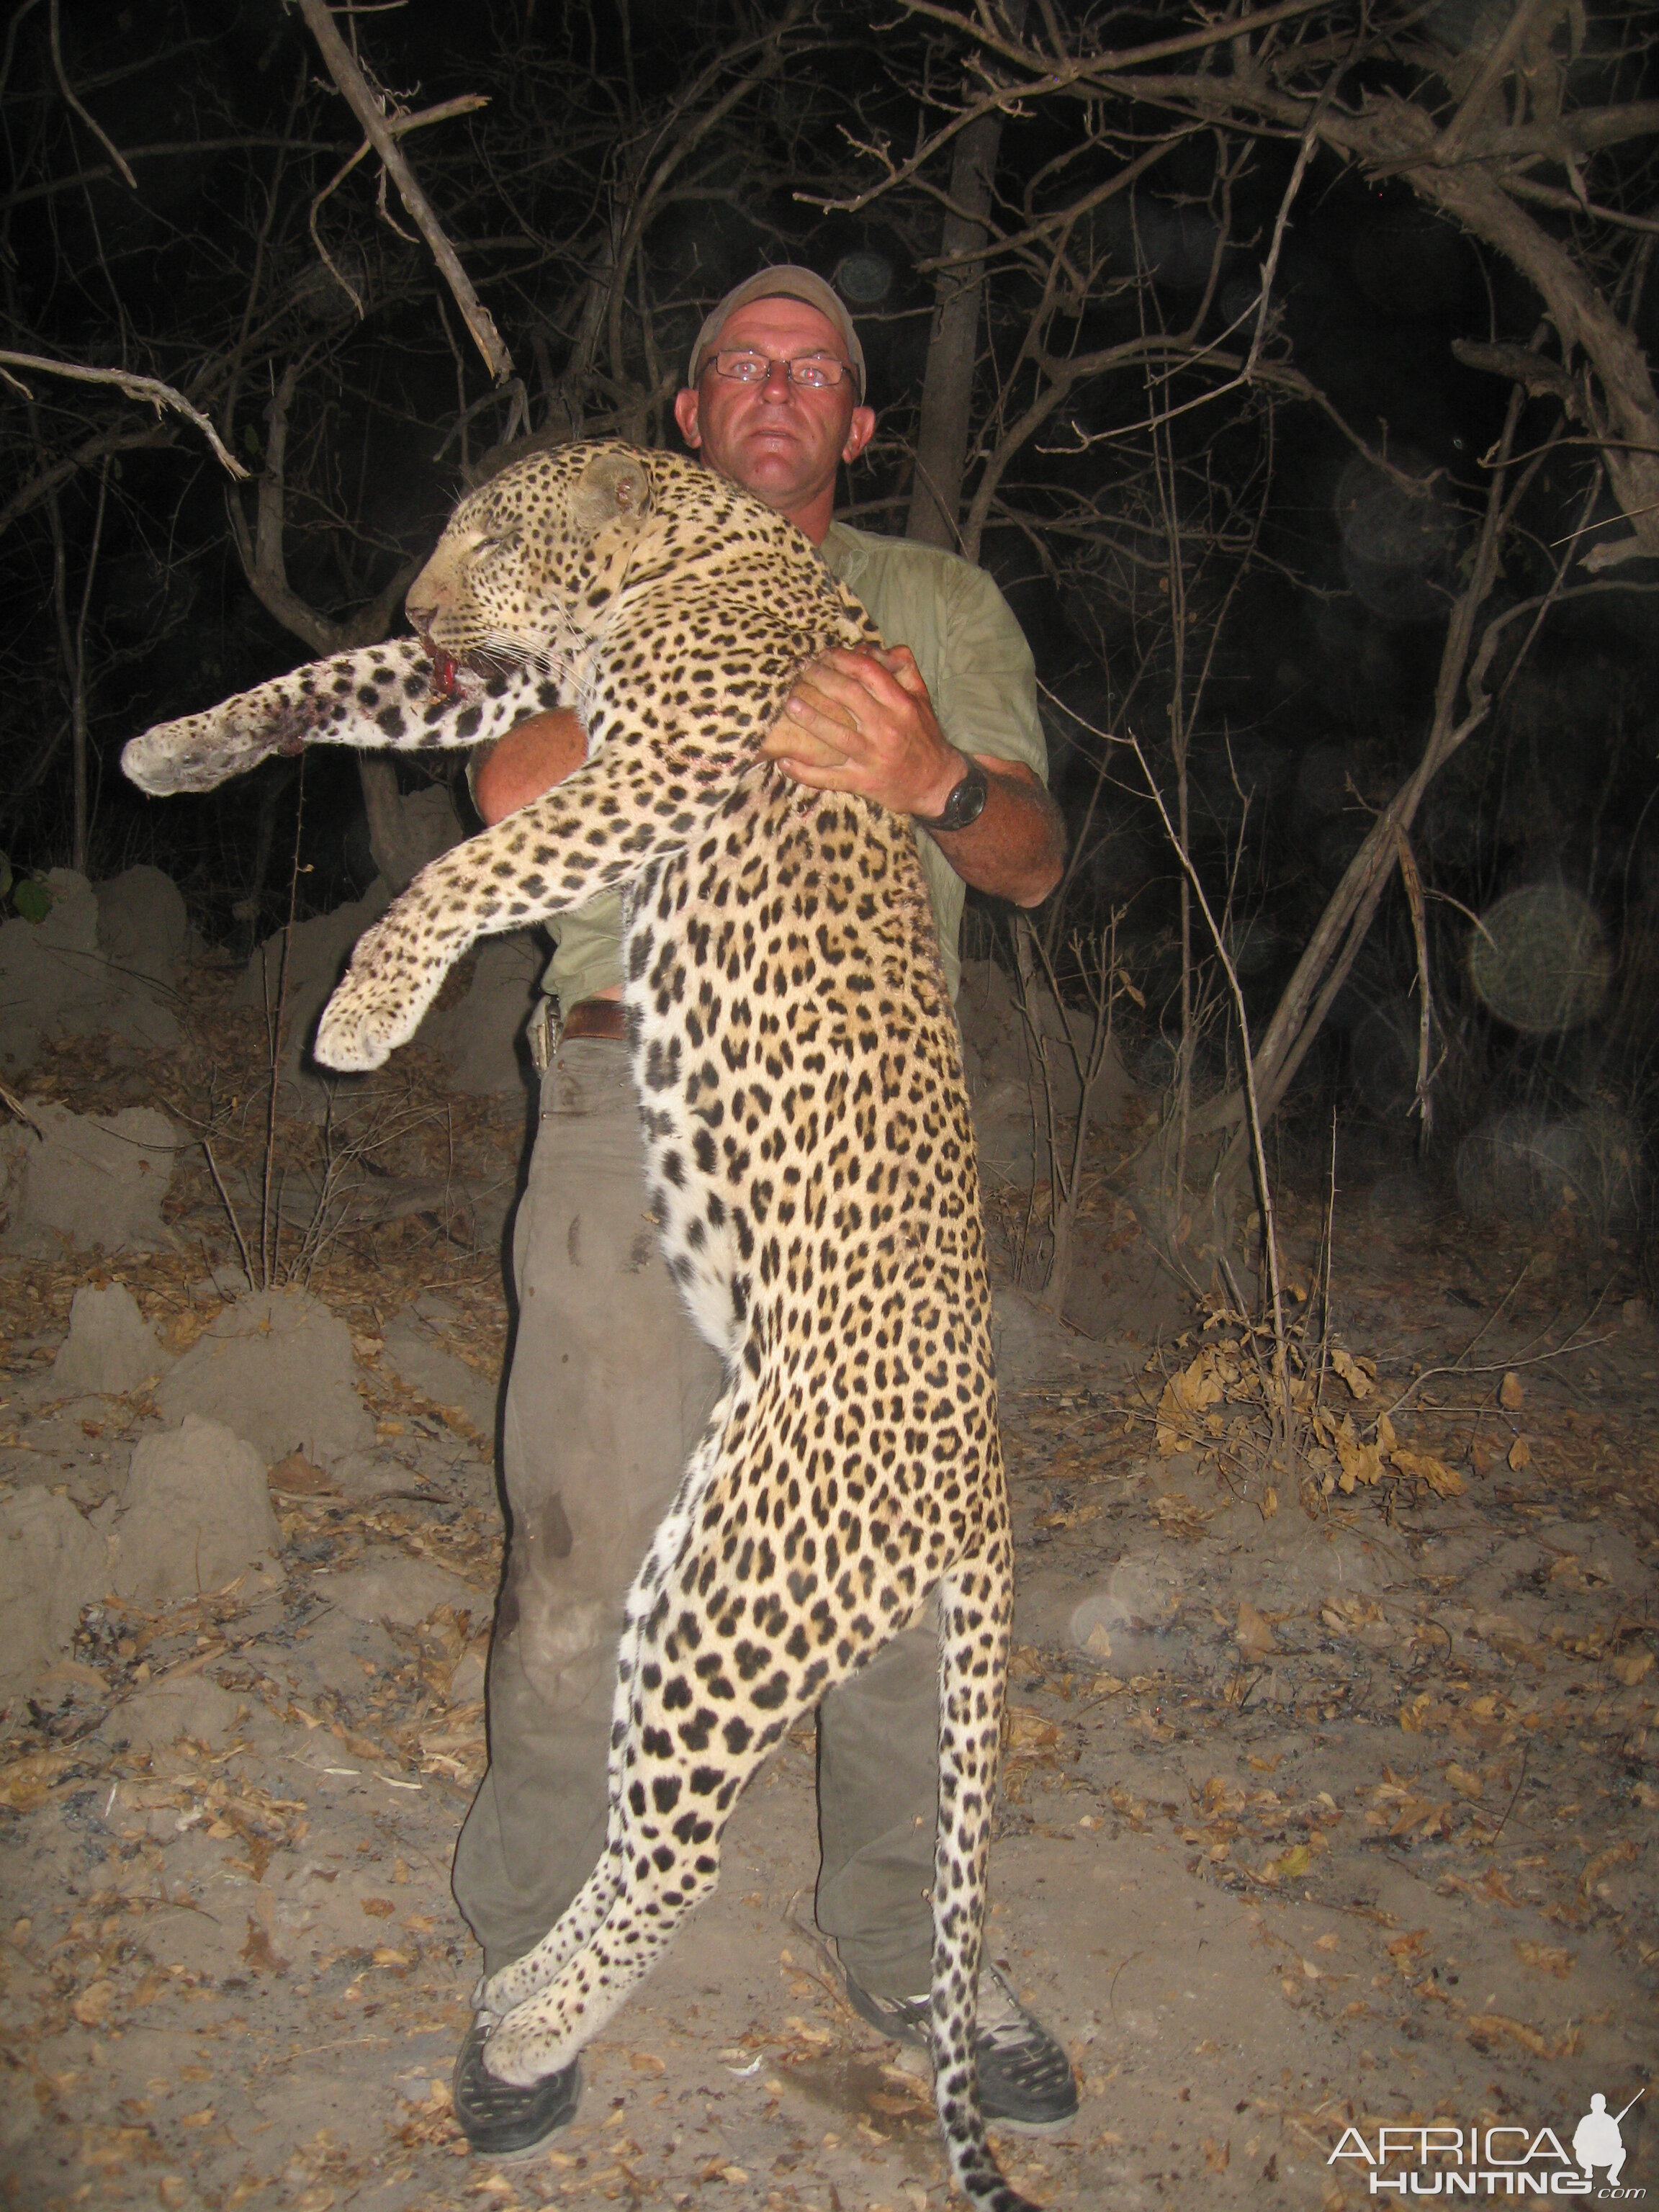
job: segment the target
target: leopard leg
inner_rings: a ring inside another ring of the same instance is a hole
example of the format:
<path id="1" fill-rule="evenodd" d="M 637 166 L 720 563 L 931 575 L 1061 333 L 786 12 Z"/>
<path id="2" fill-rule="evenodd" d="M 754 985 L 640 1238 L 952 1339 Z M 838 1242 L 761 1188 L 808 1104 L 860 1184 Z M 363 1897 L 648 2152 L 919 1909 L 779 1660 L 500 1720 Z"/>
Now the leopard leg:
<path id="1" fill-rule="evenodd" d="M 210 790 L 275 753 L 295 754 L 311 744 L 329 743 L 360 749 L 416 751 L 464 746 L 501 734 L 520 720 L 561 702 L 559 684 L 535 662 L 489 677 L 459 669 L 439 688 L 426 649 L 417 639 L 398 638 L 301 666 L 200 713 L 155 726 L 128 742 L 121 755 L 124 772 L 139 788 L 157 796 Z"/>
<path id="2" fill-rule="evenodd" d="M 619 1877 L 606 1917 L 538 1993 L 508 2012 L 489 2037 L 485 2062 L 490 2073 L 508 2082 L 528 2083 L 562 2069 L 603 2027 L 672 1941 L 684 1918 L 717 1887 L 723 1829 L 742 1789 L 796 1714 L 787 1710 L 737 1757 L 714 1741 L 718 1763 L 686 1752 L 676 1728 L 685 1722 L 685 1708 L 665 1704 L 659 1689 L 641 1697 L 635 1775 L 614 1811 Z"/>
<path id="3" fill-rule="evenodd" d="M 716 1887 L 723 1830 L 741 1791 L 795 1719 L 915 1618 L 928 1595 L 925 1585 L 872 1600 L 857 1624 L 837 1619 L 832 1644 L 823 1640 L 817 1583 L 797 1598 L 783 1573 L 739 1595 L 728 1577 L 733 1528 L 743 1541 L 745 1484 L 742 1467 L 705 1501 L 641 1630 L 636 1696 L 629 1704 L 628 1784 L 612 1806 L 622 1879 L 605 1922 L 540 1992 L 507 2014 L 489 2038 L 485 2064 L 505 2081 L 526 2084 L 562 2069 L 599 2031 L 672 1940 L 686 1915 Z M 732 1677 L 748 1681 L 749 1695 L 740 1706 Z M 720 1459 L 730 1466 L 731 1430 L 720 1441 Z M 796 1652 L 818 1654 L 805 1663 L 780 1663 Z"/>
<path id="4" fill-rule="evenodd" d="M 320 1063 L 346 1073 L 376 1067 L 414 1034 L 452 965 L 479 939 L 550 919 L 635 878 L 654 854 L 680 846 L 702 818 L 690 806 L 655 809 L 639 792 L 650 765 L 621 747 L 605 750 L 544 796 L 427 865 L 388 911 L 357 943 L 348 972 L 325 1008 L 313 1048 Z"/>
<path id="5" fill-rule="evenodd" d="M 934 1882 L 932 2015 L 935 2100 L 953 2179 L 977 2212 L 1036 2212 L 1036 2208 L 1005 2181 L 988 2142 L 980 2104 L 975 2053 L 978 1987 L 1012 1607 L 1012 1545 L 1005 1524 L 978 1556 L 957 1565 L 939 1586 L 939 1790 Z"/>

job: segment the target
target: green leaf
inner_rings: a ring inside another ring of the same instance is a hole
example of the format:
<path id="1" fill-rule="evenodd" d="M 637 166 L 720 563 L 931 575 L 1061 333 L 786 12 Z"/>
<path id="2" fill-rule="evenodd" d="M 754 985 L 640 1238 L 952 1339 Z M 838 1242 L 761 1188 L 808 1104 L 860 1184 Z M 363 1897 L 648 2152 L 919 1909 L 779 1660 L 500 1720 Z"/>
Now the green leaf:
<path id="1" fill-rule="evenodd" d="M 43 921 L 50 912 L 52 902 L 52 893 L 43 879 L 31 877 L 18 880 L 13 887 L 12 898 L 17 911 L 24 919 L 37 925 Z"/>

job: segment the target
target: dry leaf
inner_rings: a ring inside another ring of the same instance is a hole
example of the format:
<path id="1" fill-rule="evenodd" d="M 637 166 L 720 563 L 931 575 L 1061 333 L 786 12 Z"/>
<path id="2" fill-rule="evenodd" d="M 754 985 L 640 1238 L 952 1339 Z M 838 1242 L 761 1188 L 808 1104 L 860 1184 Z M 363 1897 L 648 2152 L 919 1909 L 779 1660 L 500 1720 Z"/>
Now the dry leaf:
<path id="1" fill-rule="evenodd" d="M 0 1771 L 0 1803 L 19 1812 L 31 1810 L 42 1802 L 53 1785 L 75 1762 L 75 1754 L 68 1750 L 42 1750 L 26 1753 Z"/>
<path id="2" fill-rule="evenodd" d="M 1062 1732 L 1059 1725 L 1035 1709 L 1011 1705 L 1005 1709 L 1003 1729 L 1005 1749 L 1011 1757 L 1030 1756 L 1040 1751 L 1060 1744 Z"/>
<path id="3" fill-rule="evenodd" d="M 1654 1665 L 1654 1652 L 1649 1649 L 1614 1658 L 1610 1663 L 1611 1670 L 1616 1679 L 1625 1686 L 1634 1686 L 1644 1679 Z"/>
<path id="4" fill-rule="evenodd" d="M 1280 1879 L 1293 1880 L 1305 1875 L 1311 1863 L 1312 1854 L 1307 1844 L 1298 1844 L 1274 1857 L 1270 1858 L 1255 1872 L 1255 1879 L 1265 1883 L 1277 1883 Z"/>
<path id="5" fill-rule="evenodd" d="M 1514 1939 L 1513 1947 L 1522 1964 L 1563 1979 L 1567 1976 L 1574 1962 L 1574 1955 L 1564 1948 L 1554 1948 L 1526 1939 Z"/>
<path id="6" fill-rule="evenodd" d="M 1507 1455 L 1507 1463 L 1511 1471 L 1521 1472 L 1530 1465 L 1532 1456 L 1528 1442 L 1525 1437 L 1516 1437 Z"/>
<path id="7" fill-rule="evenodd" d="M 1391 1454 L 1391 1464 L 1404 1475 L 1425 1480 L 1437 1497 L 1447 1498 L 1461 1495 L 1464 1487 L 1461 1475 L 1432 1455 L 1396 1447 Z"/>
<path id="8" fill-rule="evenodd" d="M 1506 2038 L 1517 2043 L 1538 2057 L 1555 2059 L 1576 2054 L 1583 2046 L 1582 2033 L 1570 2027 L 1558 2043 L 1553 2045 L 1539 2031 L 1503 2014 L 1488 2013 L 1471 2015 L 1465 2025 L 1471 2038 Z"/>
<path id="9" fill-rule="evenodd" d="M 94 1981 L 76 1998 L 70 2008 L 74 2018 L 83 2027 L 95 2028 L 105 2025 L 114 1996 L 113 1984 L 106 1978 Z"/>
<path id="10" fill-rule="evenodd" d="M 1200 1416 L 1222 1401 L 1224 1393 L 1224 1378 L 1218 1370 L 1217 1347 L 1206 1345 L 1185 1370 L 1167 1382 L 1158 1407 L 1155 1444 L 1160 1455 L 1170 1456 L 1194 1438 L 1200 1428 Z"/>
<path id="11" fill-rule="evenodd" d="M 1270 1484 L 1265 1489 L 1259 1508 L 1261 1517 L 1265 1520 L 1272 1518 L 1278 1511 L 1278 1501 L 1276 1489 Z"/>
<path id="12" fill-rule="evenodd" d="M 1346 1417 L 1335 1433 L 1334 1442 L 1342 1471 L 1338 1486 L 1345 1494 L 1351 1494 L 1358 1484 L 1373 1486 L 1382 1480 L 1382 1460 L 1376 1445 L 1361 1443 L 1354 1431 L 1351 1418 Z"/>
<path id="13" fill-rule="evenodd" d="M 1109 1633 L 1103 1624 L 1097 1623 L 1091 1630 L 1083 1647 L 1093 1656 L 1104 1659 L 1112 1657 L 1112 1647 Z"/>
<path id="14" fill-rule="evenodd" d="M 274 1952 L 268 1930 L 251 1914 L 246 1919 L 247 1936 L 239 1955 L 253 1969 L 277 1974 L 287 1972 L 288 1962 Z"/>
<path id="15" fill-rule="evenodd" d="M 1633 1839 L 1628 1838 L 1594 1855 L 1587 1863 L 1579 1879 L 1579 1890 L 1582 1896 L 1588 1898 L 1602 1875 L 1617 1866 L 1632 1863 L 1638 1857 L 1638 1847 Z"/>
<path id="16" fill-rule="evenodd" d="M 1483 1794 L 1483 1781 L 1480 1774 L 1453 1763 L 1446 1769 L 1446 1778 L 1449 1784 L 1460 1796 L 1471 1800 L 1478 1800 Z"/>
<path id="17" fill-rule="evenodd" d="M 1516 1410 L 1522 1405 L 1524 1395 L 1523 1387 L 1517 1374 L 1511 1370 L 1504 1373 L 1498 1394 L 1498 1402 L 1503 1408 L 1509 1411 Z"/>
<path id="18" fill-rule="evenodd" d="M 1235 1639 L 1242 1650 L 1249 1657 L 1261 1657 L 1276 1649 L 1276 1640 L 1272 1623 L 1246 1599 L 1239 1603 Z"/>
<path id="19" fill-rule="evenodd" d="M 1371 1395 L 1375 1386 L 1353 1358 L 1346 1351 L 1339 1347 L 1331 1352 L 1331 1364 L 1347 1387 L 1352 1396 L 1357 1401 L 1363 1401 Z"/>
<path id="20" fill-rule="evenodd" d="M 338 1486 L 300 1450 L 295 1449 L 268 1469 L 267 1482 L 271 1491 L 283 1496 L 339 1495 Z"/>

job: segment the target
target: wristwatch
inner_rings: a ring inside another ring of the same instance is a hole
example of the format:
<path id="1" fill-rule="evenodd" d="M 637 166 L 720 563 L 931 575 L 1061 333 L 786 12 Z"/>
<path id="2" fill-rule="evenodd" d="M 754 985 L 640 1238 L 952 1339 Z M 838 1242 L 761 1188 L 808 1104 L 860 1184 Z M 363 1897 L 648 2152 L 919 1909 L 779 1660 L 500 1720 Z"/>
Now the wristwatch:
<path id="1" fill-rule="evenodd" d="M 988 801 L 989 786 L 986 773 L 971 757 L 962 756 L 964 773 L 950 793 L 939 815 L 931 817 L 916 815 L 912 817 L 916 826 L 932 832 L 955 832 L 967 828 L 980 817 Z"/>

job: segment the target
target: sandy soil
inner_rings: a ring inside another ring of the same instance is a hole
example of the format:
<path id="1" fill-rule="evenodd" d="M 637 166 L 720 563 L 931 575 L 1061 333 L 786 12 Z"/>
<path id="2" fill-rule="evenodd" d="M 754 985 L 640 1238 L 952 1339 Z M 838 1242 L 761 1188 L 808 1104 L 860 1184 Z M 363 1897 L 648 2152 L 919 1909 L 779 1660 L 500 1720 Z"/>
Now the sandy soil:
<path id="1" fill-rule="evenodd" d="M 1659 1331 L 1573 1273 L 1476 1238 L 1424 1189 L 1353 1206 L 1334 1257 L 1343 1342 L 1372 1357 L 1401 1443 L 1456 1477 L 1443 1496 L 1401 1462 L 1348 1493 L 1281 1480 L 1268 1514 L 1248 1389 L 1158 1450 L 1164 1388 L 1220 1333 L 1158 1346 L 1129 1329 L 1094 1342 L 1064 1334 L 1006 1406 L 1022 1572 L 1006 1796 L 994 1869 L 993 1954 L 1073 2053 L 1083 2094 L 1078 2124 L 1058 2138 L 1002 2140 L 1011 2177 L 1048 2207 L 1332 2207 L 1371 2201 L 1365 2164 L 1331 2154 L 1386 2124 L 1572 2130 L 1598 2090 L 1615 2112 L 1646 2085 L 1659 2043 L 1655 1647 L 1659 1645 Z M 286 1581 L 255 1599 L 239 1588 L 158 1613 L 95 1607 L 67 1660 L 0 1730 L 0 1882 L 5 1898 L 0 2195 L 12 2207 L 544 2207 L 583 2202 L 905 2212 L 948 2201 L 923 2068 L 849 2013 L 811 1920 L 815 1846 L 811 1735 L 799 1730 L 738 1808 L 719 1895 L 587 2058 L 579 2118 L 534 2164 L 500 2169 L 468 2158 L 447 2110 L 447 2078 L 477 1966 L 447 1886 L 452 1844 L 482 1758 L 481 1673 L 499 1544 L 489 1438 L 387 1370 L 380 1348 L 416 1294 L 439 1286 L 454 1307 L 453 1348 L 487 1382 L 504 1340 L 499 1269 L 441 1210 L 337 1239 L 313 1284 L 351 1324 L 377 1443 L 348 1481 L 277 1494 Z M 48 1373 L 83 1262 L 0 1261 L 10 1368 L 0 1421 L 0 1479 L 97 1504 L 158 1416 L 153 1398 L 63 1402 Z M 169 1200 L 176 1249 L 109 1265 L 177 1348 L 222 1304 L 228 1246 L 204 1176 Z M 1626 2185 L 1659 2187 L 1658 2138 L 1647 2096 L 1625 2118 Z M 1133 1255 L 1102 1233 L 1085 1256 L 1101 1314 Z M 516 1116 L 479 1113 L 475 1165 L 516 1149 Z M 441 1604 L 412 1618 L 434 1568 L 454 1577 Z M 1314 1218 L 1290 1235 L 1310 1269 Z"/>

